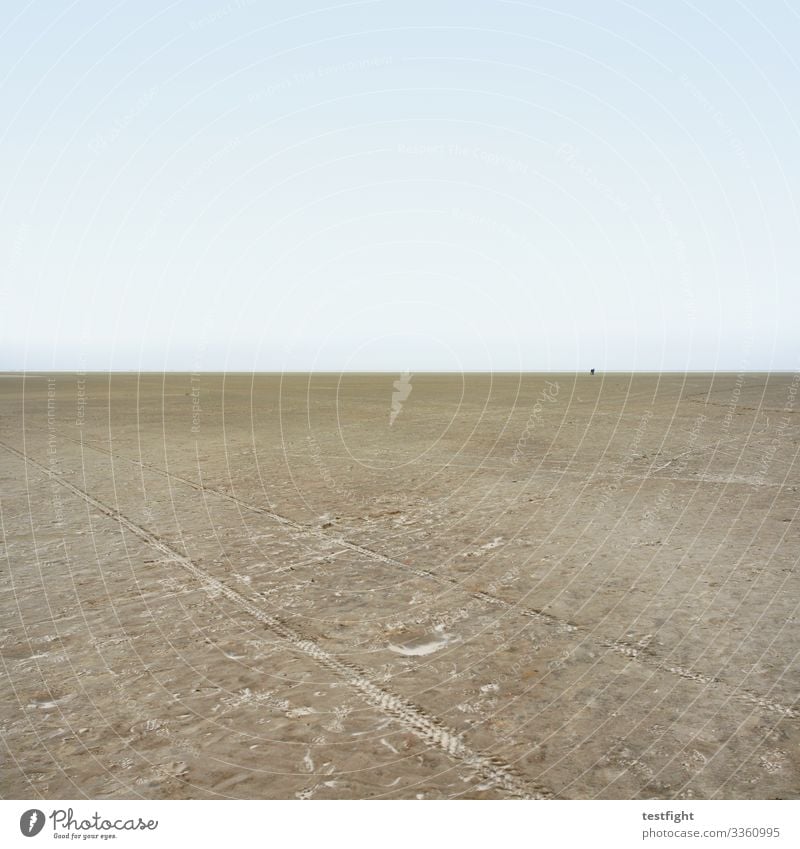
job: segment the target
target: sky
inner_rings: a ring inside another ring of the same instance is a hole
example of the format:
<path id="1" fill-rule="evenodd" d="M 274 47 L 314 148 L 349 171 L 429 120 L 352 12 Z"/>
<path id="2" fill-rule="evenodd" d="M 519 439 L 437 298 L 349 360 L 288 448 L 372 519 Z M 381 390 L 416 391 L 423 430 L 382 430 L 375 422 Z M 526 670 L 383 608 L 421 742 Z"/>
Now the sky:
<path id="1" fill-rule="evenodd" d="M 178 2 L 4 2 L 0 11 L 0 276 L 0 370 L 374 371 L 791 370 L 800 368 L 800 216 L 800 57 L 800 8 L 782 0 L 693 2 L 551 0 L 547 2 L 260 2 L 253 0 Z"/>

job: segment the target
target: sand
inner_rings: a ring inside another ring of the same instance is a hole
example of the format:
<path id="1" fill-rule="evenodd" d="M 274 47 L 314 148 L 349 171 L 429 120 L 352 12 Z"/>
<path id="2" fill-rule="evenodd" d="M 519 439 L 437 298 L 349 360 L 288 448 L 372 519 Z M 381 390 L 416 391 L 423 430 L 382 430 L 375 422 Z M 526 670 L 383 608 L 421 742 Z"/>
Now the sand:
<path id="1" fill-rule="evenodd" d="M 0 796 L 13 798 L 796 798 L 800 793 L 798 504 L 798 375 L 351 375 L 69 374 L 5 375 L 0 382 L 1 627 Z"/>

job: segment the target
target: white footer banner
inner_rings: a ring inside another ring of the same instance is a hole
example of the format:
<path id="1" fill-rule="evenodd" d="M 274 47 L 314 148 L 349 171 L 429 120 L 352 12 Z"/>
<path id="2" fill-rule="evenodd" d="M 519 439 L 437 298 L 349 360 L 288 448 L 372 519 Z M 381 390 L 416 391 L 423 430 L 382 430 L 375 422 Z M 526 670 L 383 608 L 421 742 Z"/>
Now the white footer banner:
<path id="1" fill-rule="evenodd" d="M 178 847 L 218 845 L 301 846 L 396 849 L 439 846 L 467 849 L 472 846 L 591 847 L 666 846 L 800 847 L 800 802 L 794 801 L 449 801 L 165 801 L 84 801 L 4 801 L 0 801 L 0 846 L 27 846 L 90 842 L 118 847 Z"/>

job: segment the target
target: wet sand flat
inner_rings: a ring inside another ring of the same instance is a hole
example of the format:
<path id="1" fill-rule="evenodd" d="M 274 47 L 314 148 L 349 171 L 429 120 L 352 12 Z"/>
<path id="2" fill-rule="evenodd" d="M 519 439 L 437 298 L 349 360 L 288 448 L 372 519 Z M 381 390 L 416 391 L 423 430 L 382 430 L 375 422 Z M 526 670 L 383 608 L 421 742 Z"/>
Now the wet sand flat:
<path id="1" fill-rule="evenodd" d="M 767 374 L 464 374 L 55 374 L 4 375 L 0 381 L 0 653 L 2 657 L 0 797 L 13 798 L 797 798 L 800 792 L 798 507 L 800 503 L 800 375 Z"/>

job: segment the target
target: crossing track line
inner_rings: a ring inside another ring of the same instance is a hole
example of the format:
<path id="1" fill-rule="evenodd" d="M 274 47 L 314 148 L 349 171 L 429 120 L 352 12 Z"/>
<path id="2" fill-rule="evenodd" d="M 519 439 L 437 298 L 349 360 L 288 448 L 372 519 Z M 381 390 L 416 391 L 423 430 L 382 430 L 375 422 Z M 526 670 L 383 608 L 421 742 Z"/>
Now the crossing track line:
<path id="1" fill-rule="evenodd" d="M 86 492 L 19 450 L 0 442 L 0 447 L 36 468 L 104 515 L 114 520 L 137 537 L 183 568 L 205 588 L 221 594 L 268 628 L 283 641 L 339 677 L 368 704 L 398 722 L 427 744 L 442 750 L 453 759 L 460 762 L 491 785 L 503 789 L 510 797 L 539 800 L 555 798 L 555 794 L 548 788 L 530 783 L 511 766 L 498 758 L 475 751 L 465 744 L 459 734 L 412 702 L 390 692 L 371 681 L 365 671 L 351 662 L 343 661 L 278 618 L 262 610 L 258 605 L 217 579 L 149 531 L 137 524 L 120 512 Z"/>
<path id="2" fill-rule="evenodd" d="M 553 616 L 535 608 L 519 606 L 484 591 L 472 591 L 464 589 L 458 579 L 409 564 L 349 541 L 339 535 L 332 535 L 284 516 L 272 510 L 251 504 L 231 494 L 167 471 L 157 466 L 119 454 L 85 441 L 64 437 L 75 444 L 123 461 L 181 483 L 195 490 L 227 500 L 252 513 L 265 516 L 284 526 L 329 543 L 333 542 L 349 550 L 416 576 L 435 581 L 441 585 L 457 589 L 475 599 L 548 625 L 561 631 L 585 635 L 595 644 L 661 672 L 708 686 L 719 687 L 730 698 L 791 719 L 800 718 L 800 709 L 782 704 L 763 695 L 732 687 L 721 679 L 678 665 L 669 664 L 645 653 L 641 647 L 628 641 L 601 638 L 588 628 Z"/>

